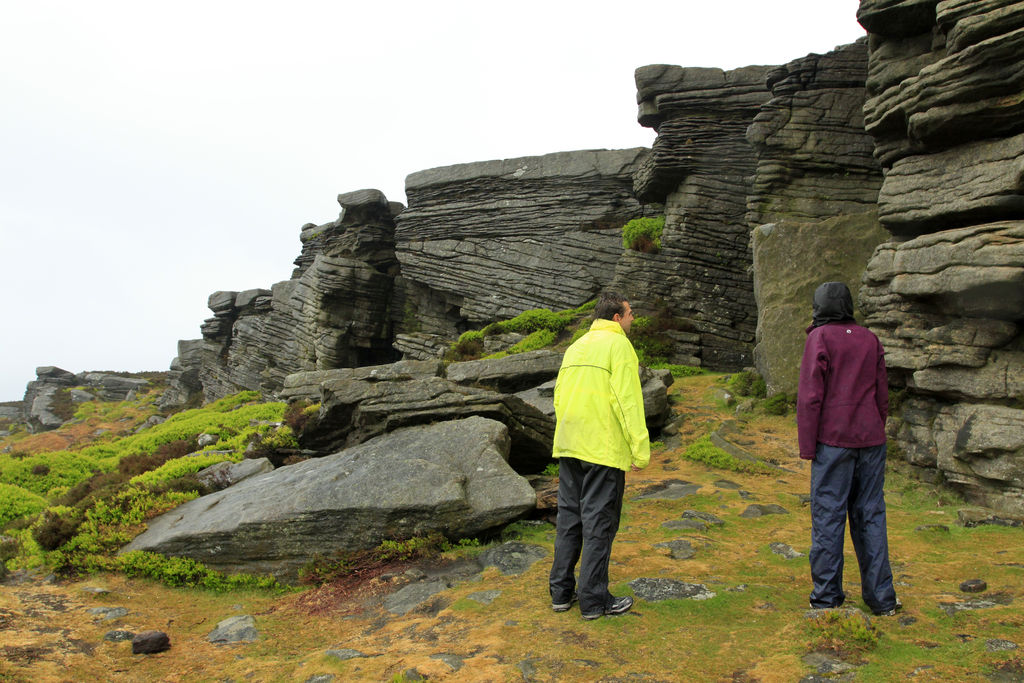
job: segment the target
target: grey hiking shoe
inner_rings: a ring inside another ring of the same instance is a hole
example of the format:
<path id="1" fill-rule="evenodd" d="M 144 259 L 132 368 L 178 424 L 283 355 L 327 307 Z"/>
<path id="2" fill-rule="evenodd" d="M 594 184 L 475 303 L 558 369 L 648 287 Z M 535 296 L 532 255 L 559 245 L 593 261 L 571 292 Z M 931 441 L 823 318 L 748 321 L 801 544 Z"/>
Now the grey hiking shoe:
<path id="1" fill-rule="evenodd" d="M 551 607 L 554 612 L 566 612 L 571 608 L 572 604 L 578 601 L 578 595 L 574 591 L 569 602 L 557 603 L 553 601 Z"/>
<path id="2" fill-rule="evenodd" d="M 873 613 L 877 616 L 894 616 L 901 610 L 903 606 L 901 601 L 897 597 L 896 602 L 894 607 L 888 610 Z"/>
<path id="3" fill-rule="evenodd" d="M 614 598 L 610 604 L 603 611 L 589 614 L 581 614 L 582 618 L 588 620 L 593 620 L 605 615 L 618 615 L 629 611 L 634 603 L 633 597 L 624 596 L 622 597 Z"/>

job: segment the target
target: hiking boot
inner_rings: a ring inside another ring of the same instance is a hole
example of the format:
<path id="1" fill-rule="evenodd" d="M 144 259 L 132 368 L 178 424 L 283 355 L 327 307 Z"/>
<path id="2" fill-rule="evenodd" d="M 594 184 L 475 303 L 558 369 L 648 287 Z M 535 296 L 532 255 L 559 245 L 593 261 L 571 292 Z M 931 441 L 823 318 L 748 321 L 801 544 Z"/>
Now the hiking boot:
<path id="1" fill-rule="evenodd" d="M 895 605 L 892 609 L 873 613 L 877 616 L 895 616 L 902 608 L 902 603 L 897 597 Z"/>
<path id="2" fill-rule="evenodd" d="M 603 611 L 590 614 L 581 614 L 582 618 L 588 620 L 593 620 L 605 615 L 617 615 L 622 614 L 630 610 L 634 603 L 633 597 L 624 596 L 617 598 L 613 598 L 612 602 L 606 606 Z"/>
<path id="3" fill-rule="evenodd" d="M 569 602 L 557 603 L 553 601 L 551 607 L 554 612 L 566 612 L 571 608 L 572 604 L 578 601 L 578 596 L 576 592 L 573 592 Z"/>

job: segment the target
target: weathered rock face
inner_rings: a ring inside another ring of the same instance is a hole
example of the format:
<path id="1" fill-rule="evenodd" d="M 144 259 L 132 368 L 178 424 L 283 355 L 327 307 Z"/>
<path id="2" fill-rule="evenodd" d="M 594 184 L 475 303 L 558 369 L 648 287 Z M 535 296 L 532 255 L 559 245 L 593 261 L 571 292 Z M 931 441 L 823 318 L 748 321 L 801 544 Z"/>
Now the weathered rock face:
<path id="1" fill-rule="evenodd" d="M 772 94 L 747 131 L 747 138 L 757 152 L 757 170 L 747 205 L 752 234 L 754 291 L 758 312 L 754 365 L 766 381 L 769 394 L 796 391 L 805 332 L 810 321 L 812 291 L 823 281 L 844 281 L 856 292 L 873 249 L 890 236 L 878 223 L 876 203 L 882 180 L 880 167 L 873 156 L 873 139 L 865 133 L 862 113 L 867 73 L 867 43 L 865 39 L 823 55 L 812 54 L 769 72 L 767 81 Z"/>
<path id="2" fill-rule="evenodd" d="M 26 420 L 30 430 L 36 432 L 51 430 L 60 427 L 70 416 L 69 405 L 95 399 L 106 401 L 121 401 L 151 384 L 145 379 L 98 372 L 86 372 L 75 374 L 54 366 L 43 366 L 36 369 L 37 379 L 28 383 L 22 404 L 27 410 L 27 414 L 20 417 Z M 80 391 L 73 387 L 84 387 Z M 56 407 L 63 403 L 63 409 Z"/>
<path id="3" fill-rule="evenodd" d="M 442 369 L 438 363 L 427 361 L 404 361 L 390 366 L 347 368 L 317 373 L 302 373 L 289 377 L 283 394 L 287 397 L 315 398 L 321 405 L 319 412 L 304 428 L 299 444 L 310 451 L 329 452 L 343 445 L 351 446 L 395 430 L 414 425 L 449 422 L 471 416 L 483 416 L 506 424 L 512 448 L 506 458 L 516 471 L 527 473 L 539 471 L 551 461 L 551 447 L 555 420 L 516 396 L 469 383 L 461 384 L 441 376 Z M 539 358 L 517 363 L 495 362 L 508 368 L 504 374 L 498 366 L 488 375 L 494 386 L 513 386 L 516 377 L 536 376 L 538 385 L 550 376 L 550 363 Z M 455 375 L 465 380 L 464 373 L 457 369 Z"/>
<path id="4" fill-rule="evenodd" d="M 636 69 L 640 123 L 659 132 L 650 155 L 635 175 L 635 192 L 642 201 L 664 204 L 666 220 L 659 254 L 625 253 L 616 270 L 615 286 L 628 296 L 635 309 L 659 309 L 679 321 L 674 361 L 717 369 L 738 369 L 750 364 L 757 313 L 750 274 L 749 230 L 744 215 L 756 159 L 744 133 L 770 95 L 765 83 L 769 67 L 748 67 L 727 72 L 717 69 L 654 65 Z"/>
<path id="5" fill-rule="evenodd" d="M 841 281 L 857 292 L 867 263 L 878 244 L 890 237 L 878 224 L 876 212 L 871 211 L 814 222 L 781 221 L 757 226 L 752 235 L 755 290 L 759 311 L 755 366 L 766 382 L 768 394 L 796 392 L 807 327 L 811 321 L 813 291 L 824 281 Z"/>
<path id="6" fill-rule="evenodd" d="M 311 559 L 311 548 L 322 554 L 376 547 L 383 539 L 406 538 L 440 532 L 453 538 L 471 536 L 515 519 L 537 505 L 534 489 L 507 465 L 510 441 L 504 425 L 478 416 L 462 420 L 436 425 L 412 427 L 389 433 L 327 457 L 313 459 L 248 478 L 229 488 L 194 500 L 148 522 L 148 529 L 124 548 L 194 558 L 219 571 L 271 573 L 285 580 L 294 580 L 299 569 Z"/>
<path id="7" fill-rule="evenodd" d="M 952 483 L 979 503 L 1017 514 L 1024 511 L 1024 414 L 1020 407 L 1024 346 L 1018 322 L 1024 318 L 1024 201 L 1020 169 L 1024 123 L 1020 93 L 1024 87 L 1020 58 L 1024 44 L 1024 22 L 1018 3 L 990 0 L 949 0 L 926 2 L 863 0 L 858 16 L 871 35 L 865 127 L 876 138 L 876 156 L 887 170 L 879 198 L 879 220 L 896 238 L 877 250 L 867 270 L 861 296 L 867 322 L 885 344 L 891 384 L 903 395 L 902 407 L 888 425 L 907 461 Z"/>
<path id="8" fill-rule="evenodd" d="M 561 152 L 543 156 L 464 164 L 416 172 L 405 179 L 409 207 L 397 217 L 396 252 L 405 286 L 406 310 L 415 311 L 413 323 L 404 325 L 402 331 L 455 336 L 469 326 L 512 317 L 532 308 L 567 309 L 584 303 L 611 282 L 621 251 L 621 226 L 645 212 L 632 194 L 632 175 L 648 152 L 644 149 Z"/>
<path id="9" fill-rule="evenodd" d="M 391 345 L 393 336 L 392 297 L 397 266 L 393 251 L 394 212 L 398 209 L 377 190 L 366 190 L 339 195 L 342 212 L 336 221 L 319 226 L 305 225 L 301 237 L 304 246 L 291 280 L 275 284 L 272 288 L 237 292 L 215 292 L 207 302 L 214 315 L 202 325 L 203 338 L 197 364 L 194 343 L 179 351 L 180 379 L 172 384 L 176 402 L 189 394 L 190 374 L 194 370 L 207 402 L 242 389 L 255 389 L 271 395 L 280 389 L 286 375 L 305 370 L 326 369 L 384 362 L 398 358 Z"/>

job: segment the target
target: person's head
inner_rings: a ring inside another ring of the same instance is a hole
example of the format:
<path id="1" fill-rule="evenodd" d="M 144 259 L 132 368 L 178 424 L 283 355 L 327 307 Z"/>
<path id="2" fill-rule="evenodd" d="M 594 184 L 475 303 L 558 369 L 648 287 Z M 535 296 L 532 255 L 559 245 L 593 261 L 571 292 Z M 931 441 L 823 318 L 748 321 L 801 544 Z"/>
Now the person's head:
<path id="1" fill-rule="evenodd" d="M 814 328 L 829 322 L 845 322 L 854 321 L 852 296 L 847 286 L 841 282 L 825 282 L 816 289 L 813 296 L 812 312 Z"/>
<path id="2" fill-rule="evenodd" d="M 629 302 L 616 292 L 601 292 L 594 310 L 594 319 L 604 319 L 618 322 L 624 331 L 628 333 L 634 318 Z"/>

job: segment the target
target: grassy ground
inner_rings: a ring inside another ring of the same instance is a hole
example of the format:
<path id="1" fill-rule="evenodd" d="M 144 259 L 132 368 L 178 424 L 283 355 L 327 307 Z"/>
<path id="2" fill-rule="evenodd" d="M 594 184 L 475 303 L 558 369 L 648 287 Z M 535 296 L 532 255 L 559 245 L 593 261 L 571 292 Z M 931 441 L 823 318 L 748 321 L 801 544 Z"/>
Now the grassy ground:
<path id="1" fill-rule="evenodd" d="M 856 681 L 929 680 L 1024 680 L 1024 656 L 1007 643 L 1023 646 L 1024 530 L 999 527 L 962 528 L 955 524 L 958 501 L 891 468 L 886 485 L 893 570 L 904 609 L 898 617 L 864 619 L 841 611 L 820 619 L 808 617 L 810 518 L 806 504 L 810 467 L 796 457 L 794 417 L 740 416 L 730 440 L 748 451 L 786 468 L 770 476 L 720 470 L 684 459 L 685 446 L 737 416 L 717 399 L 721 378 L 709 375 L 678 380 L 671 393 L 682 422 L 680 432 L 655 451 L 650 468 L 628 476 L 623 518 L 611 565 L 612 592 L 631 595 L 630 581 L 645 576 L 705 585 L 716 595 L 708 600 L 639 601 L 629 614 L 588 622 L 576 610 L 553 614 L 546 591 L 548 563 L 542 559 L 521 575 L 506 576 L 491 567 L 477 579 L 456 584 L 405 616 L 394 616 L 380 608 L 381 597 L 404 579 L 380 577 L 354 594 L 329 587 L 286 593 L 217 593 L 169 588 L 108 573 L 56 585 L 32 583 L 0 586 L 0 681 L 310 681 L 332 673 L 336 680 L 402 681 L 415 678 L 411 670 L 433 681 L 798 681 L 831 662 L 831 671 L 849 670 Z M 205 638 L 222 619 L 243 614 L 253 615 L 261 637 L 254 643 L 214 646 Z M 103 640 L 111 629 L 167 631 L 172 649 L 156 655 L 132 655 L 129 643 Z M 663 522 L 680 519 L 685 509 L 712 513 L 726 523 L 702 530 L 664 528 Z M 697 493 L 673 501 L 636 497 L 671 479 L 699 485 Z M 867 611 L 860 598 L 857 565 L 848 540 L 846 566 L 847 605 Z M 655 543 L 686 538 L 697 551 L 693 558 L 677 561 Z M 788 513 L 749 518 L 739 516 L 753 503 L 781 505 Z M 553 528 L 541 525 L 521 539 L 552 550 Z M 86 611 L 96 606 L 129 608 L 126 616 L 107 623 Z M 989 585 L 985 593 L 965 594 L 958 587 L 967 579 L 983 579 Z M 772 542 L 787 544 L 801 555 L 789 560 L 769 549 Z M 368 656 L 342 660 L 327 653 L 346 647 Z M 489 605 L 469 597 L 484 590 L 501 591 Z M 955 605 L 985 599 L 987 608 L 959 612 Z M 108 589 L 106 595 L 87 592 L 92 586 Z"/>

